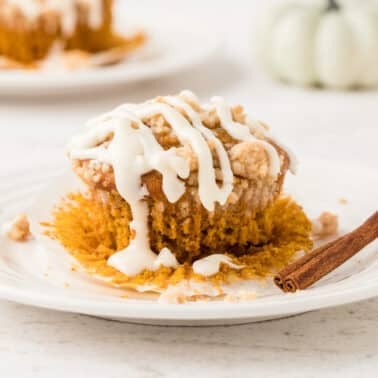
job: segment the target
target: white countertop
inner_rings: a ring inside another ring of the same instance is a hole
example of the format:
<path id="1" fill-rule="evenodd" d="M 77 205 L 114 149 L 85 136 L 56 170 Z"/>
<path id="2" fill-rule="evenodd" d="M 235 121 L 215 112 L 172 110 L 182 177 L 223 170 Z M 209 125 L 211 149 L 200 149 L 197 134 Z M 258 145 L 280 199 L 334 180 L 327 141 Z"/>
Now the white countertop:
<path id="1" fill-rule="evenodd" d="M 375 377 L 378 370 L 378 299 L 316 312 L 277 321 L 232 327 L 194 328 L 168 328 L 123 324 L 82 316 L 41 310 L 0 301 L 0 377 L 136 377 L 229 377 L 233 376 L 280 377 Z M 68 98 L 0 99 L 1 130 L 0 149 L 0 182 L 29 172 L 55 169 L 64 165 L 64 145 L 67 140 L 87 118 L 125 101 L 140 101 L 158 94 L 173 93 L 188 87 L 204 98 L 214 95 L 222 95 L 231 101 L 243 103 L 258 117 L 269 123 L 278 135 L 296 150 L 301 159 L 317 157 L 342 161 L 346 164 L 351 161 L 375 168 L 378 160 L 377 146 L 378 128 L 378 91 L 344 93 L 305 90 L 274 84 L 262 76 L 260 71 L 253 63 L 252 54 L 249 50 L 250 29 L 259 6 L 257 1 L 234 0 L 232 10 L 229 1 L 211 0 L 206 1 L 192 0 L 185 5 L 186 12 L 191 14 L 198 9 L 228 35 L 223 50 L 217 57 L 195 69 L 160 81 L 156 80 L 109 93 L 96 93 Z M 171 0 L 159 0 L 168 10 L 184 8 L 184 3 Z M 152 5 L 152 0 L 129 0 L 130 6 L 134 3 Z"/>
<path id="2" fill-rule="evenodd" d="M 158 378 L 163 377 L 217 377 L 221 378 L 246 377 L 335 378 L 375 377 L 378 367 L 378 316 L 378 299 L 359 304 L 321 311 L 277 321 L 240 326 L 199 328 L 173 328 L 133 325 L 102 320 L 83 316 L 59 313 L 5 303 L 1 304 L 0 353 L 0 376 L 5 377 L 53 377 L 57 378 L 78 377 L 105 377 L 109 378 L 134 377 Z"/>

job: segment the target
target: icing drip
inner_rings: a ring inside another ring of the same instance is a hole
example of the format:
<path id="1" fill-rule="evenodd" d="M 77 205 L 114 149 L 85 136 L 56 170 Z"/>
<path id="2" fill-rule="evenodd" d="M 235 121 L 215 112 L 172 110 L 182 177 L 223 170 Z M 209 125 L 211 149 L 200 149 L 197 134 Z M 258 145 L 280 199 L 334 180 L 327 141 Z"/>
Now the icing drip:
<path id="1" fill-rule="evenodd" d="M 277 146 L 281 147 L 287 154 L 289 158 L 289 168 L 292 173 L 295 174 L 297 173 L 298 163 L 297 157 L 295 155 L 291 150 L 291 149 L 278 140 L 269 133 L 265 127 L 258 121 L 247 115 L 246 119 L 246 123 L 252 133 L 257 132 L 274 142 Z"/>
<path id="2" fill-rule="evenodd" d="M 244 125 L 237 122 L 233 121 L 230 107 L 226 104 L 223 98 L 219 97 L 214 97 L 211 101 L 214 105 L 217 113 L 220 119 L 222 127 L 235 139 L 241 141 L 249 142 L 250 141 L 255 141 L 255 142 L 263 145 L 265 149 L 269 156 L 270 162 L 270 173 L 274 178 L 279 174 L 280 170 L 280 159 L 278 154 L 276 150 L 272 145 L 265 141 L 260 140 L 253 136 L 251 133 L 250 127 L 248 125 Z"/>
<path id="3" fill-rule="evenodd" d="M 225 264 L 234 269 L 241 269 L 245 266 L 234 264 L 230 257 L 222 254 L 214 254 L 193 262 L 193 270 L 194 272 L 203 276 L 210 276 L 214 275 L 219 272 L 221 263 Z"/>
<path id="4" fill-rule="evenodd" d="M 216 182 L 215 173 L 214 169 L 207 169 L 204 173 L 205 175 L 209 174 L 211 175 L 204 178 L 209 184 L 208 188 L 204 188 L 207 193 L 212 195 L 213 200 L 218 202 L 223 205 L 227 200 L 233 188 L 233 174 L 227 153 L 221 141 L 206 127 L 202 123 L 199 114 L 193 110 L 191 106 L 178 97 L 169 96 L 164 98 L 167 103 L 177 108 L 183 109 L 190 120 L 194 128 L 198 130 L 202 134 L 206 141 L 214 144 L 217 154 L 219 158 L 221 167 L 223 181 L 221 189 L 219 188 Z M 199 184 L 201 188 L 201 179 L 203 182 L 203 178 L 200 174 L 199 179 Z M 213 166 L 213 162 L 211 160 L 211 166 Z M 182 95 L 188 94 L 184 92 Z"/>
<path id="5" fill-rule="evenodd" d="M 182 114 L 173 107 L 163 103 L 147 103 L 140 106 L 131 106 L 125 105 L 122 109 L 128 109 L 133 110 L 137 117 L 142 118 L 148 118 L 158 114 L 163 115 L 174 131 L 176 135 L 182 144 L 189 144 L 197 157 L 198 165 L 199 196 L 204 207 L 209 211 L 213 211 L 215 202 L 217 201 L 212 192 L 218 189 L 215 180 L 215 173 L 213 167 L 213 162 L 211 153 L 206 141 L 198 130 L 192 126 Z"/>
<path id="6" fill-rule="evenodd" d="M 158 270 L 160 266 L 175 268 L 179 265 L 176 258 L 168 248 L 163 248 L 160 252 L 157 258 L 155 259 L 154 264 L 154 270 Z"/>
<path id="7" fill-rule="evenodd" d="M 148 233 L 148 206 L 144 198 L 148 193 L 141 180 L 143 175 L 154 170 L 162 174 L 162 189 L 170 203 L 178 201 L 185 191 L 185 181 L 190 175 L 189 161 L 178 154 L 177 148 L 163 149 L 148 126 L 144 124 L 143 120 L 159 115 L 163 116 L 182 145 L 189 145 L 196 156 L 198 165 L 198 190 L 200 201 L 208 211 L 213 211 L 216 202 L 224 205 L 233 189 L 233 174 L 229 157 L 222 143 L 211 130 L 203 124 L 199 113 L 190 103 L 198 103 L 196 96 L 187 90 L 178 96 L 166 96 L 159 102 L 155 100 L 140 104 L 126 104 L 89 122 L 87 132 L 73 139 L 69 147 L 69 154 L 72 159 L 90 159 L 109 164 L 113 167 L 116 187 L 121 196 L 129 203 L 133 219 L 129 227 L 135 231 L 135 237 L 125 249 L 114 254 L 108 260 L 109 265 L 130 276 L 138 274 L 145 269 L 155 270 L 161 265 L 172 267 L 178 266 L 173 254 L 166 247 L 157 255 L 151 250 Z M 278 153 L 272 145 L 251 135 L 251 125 L 243 125 L 233 121 L 230 107 L 226 105 L 223 99 L 214 98 L 208 106 L 216 111 L 220 120 L 220 124 L 234 139 L 261 143 L 265 148 L 270 158 L 270 173 L 274 178 L 280 173 L 280 161 Z M 198 261 L 193 265 L 199 274 L 212 275 L 218 271 L 222 262 L 236 269 L 241 267 L 233 264 L 230 258 L 224 255 L 212 255 L 204 259 Z M 217 184 L 212 154 L 208 143 L 214 146 L 220 165 L 222 176 L 222 185 Z M 100 144 L 110 136 L 114 135 L 107 147 Z"/>
<path id="8" fill-rule="evenodd" d="M 88 10 L 88 23 L 91 28 L 96 29 L 101 26 L 103 16 L 102 0 L 44 0 L 40 1 L 36 0 L 6 0 L 7 4 L 17 7 L 25 16 L 32 20 L 34 20 L 39 17 L 42 13 L 50 11 L 59 13 L 62 31 L 64 35 L 71 35 L 74 33 L 78 20 L 77 6 L 80 4 L 86 6 Z"/>
<path id="9" fill-rule="evenodd" d="M 147 193 L 141 182 L 142 175 L 155 169 L 163 175 L 163 189 L 169 201 L 176 202 L 185 191 L 185 185 L 179 178 L 187 178 L 190 172 L 188 162 L 175 154 L 175 149 L 164 150 L 156 140 L 150 128 L 143 124 L 134 114 L 124 111 L 123 117 L 116 117 L 110 120 L 108 125 L 102 129 L 96 126 L 86 134 L 74 140 L 72 145 L 84 147 L 84 150 L 71 150 L 71 157 L 81 159 L 94 159 L 110 163 L 113 167 L 117 190 L 123 198 L 127 199 L 133 215 L 133 220 L 130 224 L 130 228 L 135 230 L 135 237 L 126 249 L 111 256 L 107 263 L 128 275 L 133 275 L 137 274 L 145 269 L 154 270 L 157 256 L 150 248 L 148 234 L 148 205 L 143 199 Z M 97 143 L 103 137 L 109 134 L 110 131 L 114 133 L 112 142 L 107 149 L 101 147 L 87 148 Z M 125 149 L 125 142 L 128 143 Z"/>

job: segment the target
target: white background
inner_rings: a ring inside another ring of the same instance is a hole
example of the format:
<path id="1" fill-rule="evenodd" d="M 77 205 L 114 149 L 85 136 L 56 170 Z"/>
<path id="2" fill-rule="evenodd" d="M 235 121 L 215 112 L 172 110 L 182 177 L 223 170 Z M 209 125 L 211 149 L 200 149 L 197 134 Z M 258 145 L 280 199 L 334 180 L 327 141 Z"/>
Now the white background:
<path id="1" fill-rule="evenodd" d="M 280 377 L 375 377 L 378 370 L 378 299 L 357 304 L 321 311 L 280 321 L 233 327 L 197 328 L 193 329 L 138 326 L 104 321 L 83 316 L 59 313 L 0 302 L 0 377 L 154 377 L 229 377 L 233 376 Z M 223 49 L 216 57 L 196 68 L 168 78 L 130 86 L 117 90 L 65 97 L 33 98 L 0 98 L 0 184 L 21 175 L 58 169 L 64 165 L 64 146 L 69 137 L 78 130 L 86 119 L 123 102 L 140 101 L 158 94 L 175 93 L 184 88 L 193 89 L 203 100 L 213 95 L 224 95 L 229 101 L 242 103 L 257 117 L 266 121 L 285 142 L 293 147 L 301 159 L 318 157 L 347 163 L 355 162 L 368 166 L 377 172 L 378 92 L 335 92 L 300 89 L 272 83 L 255 64 L 253 54 L 253 28 L 262 6 L 262 1 L 192 0 L 188 1 L 162 0 L 129 0 L 128 5 L 165 8 L 168 17 L 175 10 L 188 15 L 188 22 L 183 28 L 195 28 L 197 22 L 206 22 L 225 39 Z"/>

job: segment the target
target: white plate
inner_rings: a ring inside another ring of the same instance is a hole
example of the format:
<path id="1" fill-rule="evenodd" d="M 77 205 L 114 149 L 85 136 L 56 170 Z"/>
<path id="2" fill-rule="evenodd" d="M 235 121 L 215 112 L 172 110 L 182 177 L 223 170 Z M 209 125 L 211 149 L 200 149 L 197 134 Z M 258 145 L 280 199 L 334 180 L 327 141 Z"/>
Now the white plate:
<path id="1" fill-rule="evenodd" d="M 132 7 L 124 12 L 118 11 L 117 14 L 127 14 L 117 21 L 122 26 L 117 29 L 124 29 L 126 24 L 128 31 L 140 28 L 145 29 L 150 38 L 149 42 L 128 59 L 121 63 L 113 66 L 85 70 L 66 72 L 16 71 L 0 71 L 0 94 L 7 95 L 33 95 L 60 94 L 78 92 L 125 85 L 129 83 L 150 79 L 159 78 L 163 76 L 180 72 L 202 62 L 214 54 L 220 44 L 219 33 L 198 20 L 189 20 L 181 15 L 161 8 L 144 8 Z M 182 28 L 187 24 L 194 24 L 194 28 Z"/>
<path id="2" fill-rule="evenodd" d="M 177 304 L 159 303 L 151 299 L 130 299 L 121 298 L 121 291 L 102 286 L 79 273 L 72 272 L 62 275 L 57 271 L 52 271 L 47 277 L 43 275 L 46 261 L 40 252 L 37 243 L 14 243 L 3 238 L 1 242 L 0 277 L 0 297 L 12 301 L 56 310 L 80 313 L 124 321 L 166 325 L 201 325 L 234 324 L 272 319 L 366 299 L 378 295 L 378 281 L 377 242 L 373 243 L 344 265 L 322 280 L 312 288 L 293 294 L 278 293 L 247 302 L 233 303 L 222 302 Z M 317 215 L 324 210 L 336 211 L 340 217 L 341 232 L 345 232 L 358 225 L 376 209 L 374 201 L 378 184 L 377 175 L 373 171 L 360 166 L 313 161 L 305 164 L 296 178 L 288 178 L 287 190 L 302 203 L 310 216 Z M 32 179 L 19 179 L 17 183 L 0 187 L 0 209 L 4 209 L 0 221 L 4 220 L 26 208 L 34 195 L 47 181 L 41 177 Z M 341 196 L 348 200 L 348 204 L 339 204 Z"/>

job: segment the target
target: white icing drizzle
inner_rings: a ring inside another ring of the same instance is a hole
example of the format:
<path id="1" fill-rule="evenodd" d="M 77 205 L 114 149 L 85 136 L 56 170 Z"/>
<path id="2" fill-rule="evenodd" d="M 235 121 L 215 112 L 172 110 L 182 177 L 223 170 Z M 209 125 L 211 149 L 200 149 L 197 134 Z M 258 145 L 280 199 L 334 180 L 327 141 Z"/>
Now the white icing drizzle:
<path id="1" fill-rule="evenodd" d="M 73 139 L 69 147 L 69 154 L 72 159 L 90 159 L 109 164 L 113 167 L 117 189 L 121 196 L 129 203 L 133 218 L 129 227 L 135 231 L 135 237 L 125 249 L 116 253 L 109 258 L 108 264 L 129 276 L 136 275 L 145 269 L 156 270 L 160 265 L 176 267 L 178 263 L 173 255 L 166 247 L 157 255 L 151 250 L 148 233 L 148 207 L 144 198 L 148 193 L 142 182 L 141 177 L 148 172 L 155 170 L 161 173 L 163 181 L 162 188 L 168 200 L 173 203 L 179 200 L 186 190 L 184 180 L 190 176 L 189 161 L 178 154 L 176 147 L 165 151 L 155 137 L 151 129 L 142 121 L 161 114 L 169 124 L 182 145 L 189 145 L 197 157 L 198 167 L 198 191 L 201 202 L 208 211 L 213 211 L 216 202 L 224 205 L 233 189 L 233 174 L 229 157 L 221 141 L 201 121 L 200 114 L 184 99 L 197 103 L 195 95 L 187 90 L 176 96 L 166 96 L 159 102 L 155 100 L 140 104 L 126 104 L 89 122 L 87 132 Z M 274 178 L 280 173 L 280 161 L 278 153 L 270 143 L 258 139 L 251 134 L 250 126 L 243 125 L 232 120 L 231 108 L 226 105 L 222 99 L 214 98 L 211 105 L 218 114 L 223 128 L 233 137 L 238 140 L 262 143 L 270 157 L 270 173 Z M 222 262 L 236 269 L 241 269 L 229 257 L 222 255 L 213 255 L 194 264 L 200 274 L 208 275 L 215 274 Z M 211 152 L 208 142 L 213 145 L 218 156 L 222 175 L 222 184 L 218 186 Z M 110 134 L 114 134 L 107 147 L 100 145 Z M 185 118 L 179 111 L 185 112 Z"/>
<path id="2" fill-rule="evenodd" d="M 176 258 L 168 248 L 163 248 L 160 252 L 157 258 L 155 259 L 154 264 L 154 270 L 158 270 L 160 266 L 170 267 L 171 268 L 175 268 L 179 265 L 177 260 Z"/>
<path id="3" fill-rule="evenodd" d="M 132 113 L 124 111 L 123 117 L 117 116 L 109 121 L 102 129 L 99 125 L 80 137 L 75 139 L 71 145 L 71 157 L 75 159 L 93 159 L 109 163 L 113 166 L 117 190 L 123 198 L 127 199 L 132 212 L 133 220 L 130 224 L 130 228 L 136 231 L 135 237 L 126 249 L 111 256 L 107 263 L 129 276 L 137 274 L 145 269 L 154 270 L 157 255 L 150 249 L 148 233 L 148 207 L 143 198 L 147 194 L 141 182 L 141 176 L 146 173 L 155 169 L 163 175 L 163 189 L 169 201 L 176 202 L 185 191 L 185 185 L 179 178 L 187 178 L 190 174 L 188 161 L 174 153 L 175 149 L 164 150 L 156 140 L 150 128 L 145 125 Z M 114 136 L 108 148 L 99 147 L 89 148 L 98 143 L 102 137 L 108 134 L 113 131 Z M 133 123 L 138 124 L 138 128 L 133 127 Z"/>
<path id="4" fill-rule="evenodd" d="M 246 115 L 246 123 L 252 133 L 256 131 L 265 137 L 268 138 L 281 148 L 286 152 L 289 158 L 289 168 L 292 173 L 297 174 L 298 162 L 296 155 L 292 152 L 290 148 L 285 145 L 280 141 L 279 141 L 270 133 L 268 131 L 259 121 L 254 119 L 250 115 Z"/>
<path id="5" fill-rule="evenodd" d="M 204 173 L 205 175 L 210 174 L 206 179 L 210 185 L 206 188 L 206 192 L 212 195 L 213 201 L 217 201 L 222 205 L 226 202 L 233 188 L 233 174 L 229 158 L 225 149 L 221 142 L 213 133 L 213 132 L 202 124 L 199 114 L 187 103 L 179 97 L 168 96 L 164 98 L 166 102 L 174 107 L 183 109 L 190 120 L 194 128 L 198 130 L 205 138 L 209 142 L 213 143 L 220 161 L 222 176 L 222 186 L 220 189 L 216 182 L 215 173 L 214 169 L 207 169 Z M 188 95 L 188 91 L 180 93 L 184 98 L 185 96 L 189 97 L 192 93 Z M 203 177 L 199 177 L 201 188 L 201 178 L 203 181 Z M 213 163 L 211 159 L 211 167 Z M 198 102 L 195 98 L 196 102 Z"/>
<path id="6" fill-rule="evenodd" d="M 222 127 L 235 139 L 241 141 L 247 142 L 252 141 L 263 145 L 265 149 L 269 156 L 270 164 L 270 173 L 274 178 L 279 174 L 281 165 L 279 155 L 274 147 L 266 141 L 260 140 L 253 136 L 249 126 L 233 121 L 232 115 L 231 108 L 226 104 L 224 99 L 220 97 L 212 97 L 211 102 L 215 107 L 217 113 L 220 119 Z"/>
<path id="7" fill-rule="evenodd" d="M 206 277 L 214 275 L 219 272 L 221 263 L 225 264 L 234 269 L 240 270 L 245 266 L 241 265 L 234 264 L 229 256 L 222 254 L 214 254 L 198 260 L 193 263 L 193 271 L 196 273 Z"/>
<path id="8" fill-rule="evenodd" d="M 77 5 L 80 4 L 85 5 L 88 9 L 88 22 L 90 27 L 94 29 L 99 28 L 102 22 L 103 16 L 102 0 L 26 0 L 6 0 L 7 4 L 17 7 L 25 16 L 32 20 L 33 20 L 40 16 L 43 12 L 50 11 L 59 13 L 62 31 L 64 35 L 72 35 L 74 32 L 77 24 L 78 18 Z"/>
<path id="9" fill-rule="evenodd" d="M 215 181 L 215 174 L 213 166 L 213 162 L 211 152 L 205 140 L 200 132 L 190 124 L 184 116 L 175 108 L 164 103 L 153 102 L 131 107 L 126 105 L 121 108 L 133 110 L 137 117 L 142 118 L 148 118 L 158 114 L 162 114 L 171 126 L 177 137 L 182 144 L 189 144 L 197 157 L 198 165 L 199 196 L 204 207 L 209 211 L 213 211 L 215 202 L 217 201 L 213 194 L 218 188 Z"/>

